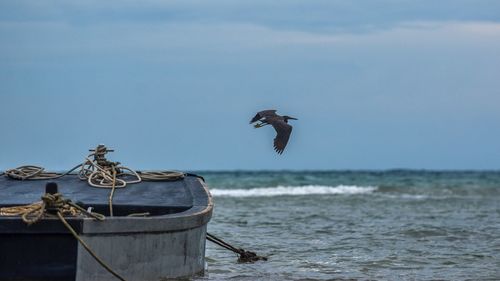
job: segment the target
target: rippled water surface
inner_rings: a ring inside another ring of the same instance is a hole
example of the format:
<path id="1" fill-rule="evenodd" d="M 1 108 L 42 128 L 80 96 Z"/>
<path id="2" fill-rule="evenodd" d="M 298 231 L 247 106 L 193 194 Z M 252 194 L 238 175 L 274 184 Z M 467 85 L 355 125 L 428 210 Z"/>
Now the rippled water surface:
<path id="1" fill-rule="evenodd" d="M 237 264 L 235 255 L 207 241 L 207 258 L 208 270 L 205 276 L 195 280 L 423 280 L 500 280 L 500 172 L 441 172 L 419 171 L 390 171 L 386 172 L 255 172 L 199 173 L 205 177 L 214 197 L 215 209 L 208 231 L 236 245 L 269 257 L 270 261 L 251 264 Z"/>

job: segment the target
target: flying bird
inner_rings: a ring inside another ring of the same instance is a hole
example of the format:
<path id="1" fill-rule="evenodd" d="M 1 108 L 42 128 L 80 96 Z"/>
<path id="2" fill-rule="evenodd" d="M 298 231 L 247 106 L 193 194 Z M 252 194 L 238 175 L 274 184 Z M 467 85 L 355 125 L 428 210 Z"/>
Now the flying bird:
<path id="1" fill-rule="evenodd" d="M 292 131 L 292 126 L 288 124 L 288 120 L 299 120 L 289 116 L 281 116 L 276 114 L 276 110 L 264 110 L 259 112 L 254 116 L 250 122 L 250 124 L 257 122 L 260 122 L 253 125 L 257 128 L 263 127 L 267 125 L 272 125 L 277 133 L 276 137 L 274 139 L 274 149 L 278 154 L 282 154 L 288 142 L 290 135 Z"/>

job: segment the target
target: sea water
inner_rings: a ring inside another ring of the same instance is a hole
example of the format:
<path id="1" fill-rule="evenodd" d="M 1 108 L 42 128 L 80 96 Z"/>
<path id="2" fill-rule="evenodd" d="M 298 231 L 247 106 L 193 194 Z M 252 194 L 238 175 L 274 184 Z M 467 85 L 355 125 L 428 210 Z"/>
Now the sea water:
<path id="1" fill-rule="evenodd" d="M 206 180 L 214 199 L 215 205 L 213 216 L 207 231 L 234 245 L 269 257 L 269 261 L 250 264 L 238 264 L 236 255 L 208 241 L 206 254 L 208 269 L 204 277 L 199 277 L 194 280 L 480 280 L 500 280 L 500 172 L 457 171 L 453 172 L 393 170 L 387 171 L 223 172 L 199 172 Z"/>

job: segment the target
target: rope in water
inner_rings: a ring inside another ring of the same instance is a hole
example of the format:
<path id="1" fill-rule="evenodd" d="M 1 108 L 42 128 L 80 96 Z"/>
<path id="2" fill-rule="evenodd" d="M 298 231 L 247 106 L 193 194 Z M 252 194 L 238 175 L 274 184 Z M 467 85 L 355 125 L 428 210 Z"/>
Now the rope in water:
<path id="1" fill-rule="evenodd" d="M 267 261 L 268 259 L 267 257 L 259 256 L 256 253 L 239 248 L 237 248 L 233 246 L 221 239 L 209 233 L 206 234 L 206 239 L 210 241 L 239 255 L 238 260 L 238 262 L 244 263 L 247 262 L 255 262 L 260 260 Z"/>

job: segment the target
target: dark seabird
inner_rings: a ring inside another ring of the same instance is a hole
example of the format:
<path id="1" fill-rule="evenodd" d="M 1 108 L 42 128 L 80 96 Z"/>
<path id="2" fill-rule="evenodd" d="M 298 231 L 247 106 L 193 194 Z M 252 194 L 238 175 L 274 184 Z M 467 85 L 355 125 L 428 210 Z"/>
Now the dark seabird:
<path id="1" fill-rule="evenodd" d="M 288 142 L 290 135 L 292 131 L 292 126 L 288 124 L 288 120 L 299 120 L 289 116 L 281 116 L 276 114 L 276 110 L 264 110 L 259 112 L 254 116 L 250 122 L 250 124 L 257 122 L 261 122 L 254 124 L 254 128 L 259 128 L 268 125 L 272 125 L 277 133 L 276 137 L 274 139 L 274 148 L 278 154 L 282 154 Z"/>

